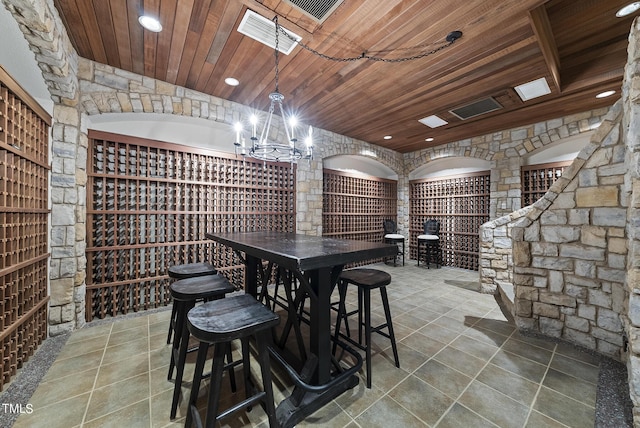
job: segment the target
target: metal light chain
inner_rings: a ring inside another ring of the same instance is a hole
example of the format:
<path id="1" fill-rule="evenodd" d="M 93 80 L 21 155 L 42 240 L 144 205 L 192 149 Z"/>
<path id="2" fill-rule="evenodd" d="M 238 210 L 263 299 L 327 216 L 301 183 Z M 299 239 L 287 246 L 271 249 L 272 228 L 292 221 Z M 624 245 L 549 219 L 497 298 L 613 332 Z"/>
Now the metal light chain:
<path id="1" fill-rule="evenodd" d="M 275 54 L 275 92 L 279 92 L 279 30 L 278 19 L 277 14 L 274 18 L 275 26 L 275 51 L 274 56 Z"/>
<path id="2" fill-rule="evenodd" d="M 395 63 L 409 61 L 419 59 L 436 53 L 450 46 L 463 35 L 461 31 L 453 31 L 447 35 L 446 40 L 449 43 L 438 47 L 430 51 L 411 56 L 391 59 L 368 55 L 364 52 L 359 56 L 342 58 L 330 56 L 322 53 L 297 40 L 291 36 L 282 28 L 278 28 L 276 15 L 275 19 L 276 23 L 276 28 L 292 41 L 313 54 L 328 60 L 339 62 L 347 62 L 356 61 L 364 59 L 373 61 Z M 276 30 L 276 47 L 278 43 L 278 35 Z M 277 67 L 276 69 L 276 78 L 277 76 Z"/>

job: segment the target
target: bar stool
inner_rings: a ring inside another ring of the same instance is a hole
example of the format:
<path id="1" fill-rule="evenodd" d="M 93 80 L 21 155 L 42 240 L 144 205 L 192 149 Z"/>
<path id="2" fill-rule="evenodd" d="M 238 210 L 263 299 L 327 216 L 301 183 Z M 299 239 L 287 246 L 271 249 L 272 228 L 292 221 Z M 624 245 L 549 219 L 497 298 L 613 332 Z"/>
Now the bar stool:
<path id="1" fill-rule="evenodd" d="M 193 263 L 174 265 L 168 268 L 168 273 L 169 277 L 175 280 L 183 279 L 202 276 L 213 275 L 217 273 L 217 270 L 211 264 L 204 262 L 197 263 Z M 171 320 L 168 331 L 167 344 L 171 344 L 171 339 L 175 326 L 175 304 L 172 309 Z"/>
<path id="2" fill-rule="evenodd" d="M 205 303 L 190 310 L 187 316 L 187 323 L 190 334 L 200 341 L 185 427 L 190 427 L 195 417 L 197 426 L 203 426 L 196 404 L 209 345 L 214 345 L 214 351 L 205 427 L 213 428 L 217 421 L 241 409 L 249 408 L 258 402 L 263 403 L 271 427 L 277 427 L 273 389 L 271 380 L 270 359 L 267 343 L 271 335 L 270 330 L 279 324 L 279 316 L 249 295 L 243 294 Z M 219 413 L 220 390 L 223 372 L 225 368 L 224 357 L 229 351 L 231 342 L 236 339 L 240 339 L 242 344 L 242 360 L 246 398 L 241 402 Z M 249 336 L 255 336 L 257 347 L 257 359 L 260 365 L 263 385 L 263 391 L 254 391 L 251 382 L 249 343 Z"/>
<path id="3" fill-rule="evenodd" d="M 401 252 L 398 246 L 398 251 L 394 259 L 394 266 L 396 266 L 396 260 L 399 254 L 402 256 L 402 264 L 404 267 L 405 243 L 405 237 L 402 235 L 397 233 L 397 228 L 396 224 L 393 220 L 387 219 L 383 220 L 384 238 L 384 243 L 395 244 L 397 247 L 399 243 L 403 246 Z"/>
<path id="4" fill-rule="evenodd" d="M 188 311 L 195 306 L 197 301 L 206 300 L 206 301 L 224 298 L 226 294 L 231 293 L 236 290 L 227 279 L 220 275 L 209 275 L 183 279 L 173 282 L 170 286 L 170 291 L 174 301 L 173 305 L 176 310 L 175 323 L 175 332 L 168 375 L 168 381 L 172 378 L 174 366 L 177 370 L 170 416 L 171 420 L 175 418 L 179 401 L 186 358 L 188 352 L 189 334 L 186 323 Z M 233 390 L 235 390 L 235 379 L 231 370 L 230 375 Z M 227 358 L 231 363 L 231 352 Z"/>
<path id="5" fill-rule="evenodd" d="M 391 275 L 381 270 L 366 268 L 356 268 L 343 271 L 340 275 L 338 283 L 340 298 L 338 313 L 334 335 L 333 352 L 335 356 L 338 339 L 342 338 L 365 352 L 367 388 L 371 388 L 371 333 L 375 332 L 390 339 L 394 356 L 396 368 L 400 366 L 386 288 L 391 281 Z M 370 296 L 371 290 L 379 288 L 385 314 L 386 322 L 375 327 L 371 327 L 371 309 Z M 347 325 L 348 316 L 358 313 L 358 328 L 359 336 L 357 342 L 353 340 L 347 327 L 347 334 L 343 335 L 340 331 L 341 320 L 344 319 Z M 346 313 L 346 299 L 347 287 L 349 283 L 355 284 L 358 288 L 358 310 Z M 362 329 L 363 325 L 365 330 L 365 342 L 362 344 Z M 387 333 L 381 330 L 387 328 Z M 364 323 L 362 319 L 364 314 Z"/>
<path id="6" fill-rule="evenodd" d="M 424 234 L 416 236 L 418 244 L 417 249 L 417 266 L 419 266 L 421 255 L 421 248 L 424 247 L 425 253 L 425 263 L 429 269 L 432 259 L 438 268 L 440 267 L 442 260 L 439 235 L 440 223 L 436 220 L 428 220 L 424 222 L 423 227 Z"/>

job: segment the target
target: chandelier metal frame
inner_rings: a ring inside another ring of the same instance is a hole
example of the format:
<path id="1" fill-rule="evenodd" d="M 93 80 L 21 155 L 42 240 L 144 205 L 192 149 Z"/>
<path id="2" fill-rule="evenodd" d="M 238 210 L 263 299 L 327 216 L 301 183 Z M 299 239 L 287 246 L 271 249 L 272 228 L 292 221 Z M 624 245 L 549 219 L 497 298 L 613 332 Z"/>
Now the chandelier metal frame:
<path id="1" fill-rule="evenodd" d="M 251 116 L 251 132 L 250 143 L 247 147 L 246 139 L 243 132 L 243 126 L 239 122 L 235 124 L 236 135 L 235 144 L 235 155 L 247 156 L 265 161 L 286 162 L 294 163 L 301 159 L 311 160 L 313 156 L 313 141 L 312 137 L 313 129 L 309 125 L 308 132 L 304 139 L 304 147 L 298 147 L 298 140 L 295 134 L 297 122 L 295 116 L 289 116 L 289 127 L 283 106 L 284 96 L 279 90 L 279 32 L 313 54 L 332 61 L 346 62 L 364 60 L 393 63 L 416 60 L 436 53 L 450 46 L 463 36 L 461 31 L 453 31 L 448 34 L 445 41 L 428 51 L 413 55 L 396 58 L 389 58 L 385 56 L 378 56 L 371 53 L 364 52 L 360 55 L 355 57 L 333 57 L 319 52 L 291 37 L 278 23 L 278 15 L 273 18 L 275 26 L 275 47 L 274 51 L 275 65 L 275 91 L 269 94 L 270 104 L 266 119 L 259 137 L 256 131 L 258 120 L 255 115 Z M 270 140 L 271 126 L 275 110 L 277 109 L 283 122 L 287 140 L 281 142 Z M 394 50 L 379 52 L 385 54 Z M 421 49 L 425 46 L 419 46 L 415 48 Z"/>
<path id="2" fill-rule="evenodd" d="M 297 146 L 298 140 L 295 134 L 297 120 L 294 115 L 289 117 L 289 125 L 291 129 L 287 126 L 287 121 L 283 106 L 284 96 L 279 90 L 279 24 L 276 16 L 273 20 L 275 24 L 275 47 L 274 51 L 275 63 L 275 91 L 269 94 L 270 106 L 259 139 L 256 132 L 257 118 L 254 114 L 251 118 L 252 131 L 250 139 L 251 143 L 247 150 L 244 136 L 242 134 L 243 129 L 241 123 L 236 123 L 236 132 L 235 151 L 237 155 L 248 156 L 264 161 L 287 162 L 293 163 L 301 159 L 312 160 L 313 154 L 312 126 L 309 126 L 308 133 L 304 140 L 305 147 L 301 149 Z M 283 121 L 287 142 L 269 141 L 272 121 L 276 107 Z"/>

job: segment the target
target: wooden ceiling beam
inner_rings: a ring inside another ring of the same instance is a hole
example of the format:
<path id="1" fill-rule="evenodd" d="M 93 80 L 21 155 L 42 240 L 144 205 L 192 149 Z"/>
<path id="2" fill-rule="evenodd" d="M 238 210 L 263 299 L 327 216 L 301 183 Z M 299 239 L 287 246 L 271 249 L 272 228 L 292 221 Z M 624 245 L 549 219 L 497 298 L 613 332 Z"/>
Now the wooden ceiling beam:
<path id="1" fill-rule="evenodd" d="M 557 46 L 553 35 L 551 25 L 544 4 L 543 4 L 529 11 L 529 15 L 532 27 L 537 39 L 544 58 L 555 85 L 560 94 L 562 91 L 560 72 L 560 59 Z"/>

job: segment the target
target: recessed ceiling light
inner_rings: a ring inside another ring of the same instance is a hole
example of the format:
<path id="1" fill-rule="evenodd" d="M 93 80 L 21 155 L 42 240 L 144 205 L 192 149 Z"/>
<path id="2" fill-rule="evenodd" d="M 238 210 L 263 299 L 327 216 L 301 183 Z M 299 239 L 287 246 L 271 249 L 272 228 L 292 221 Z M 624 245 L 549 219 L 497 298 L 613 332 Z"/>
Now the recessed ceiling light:
<path id="1" fill-rule="evenodd" d="M 231 86 L 237 86 L 239 85 L 239 81 L 236 79 L 232 77 L 228 77 L 226 78 L 225 79 L 225 83 Z"/>
<path id="2" fill-rule="evenodd" d="M 429 137 L 425 139 L 426 142 L 430 142 L 435 140 L 434 139 L 433 137 Z"/>
<path id="3" fill-rule="evenodd" d="M 383 137 L 385 140 L 389 140 L 393 138 L 392 137 L 391 135 L 387 135 Z"/>
<path id="4" fill-rule="evenodd" d="M 514 88 L 522 100 L 526 101 L 551 93 L 550 89 L 545 78 L 543 77 L 527 83 L 519 85 Z"/>
<path id="5" fill-rule="evenodd" d="M 608 97 L 616 93 L 615 92 L 614 90 L 610 90 L 598 94 L 597 96 L 596 94 L 596 98 L 603 98 Z"/>
<path id="6" fill-rule="evenodd" d="M 431 116 L 426 117 L 419 120 L 419 122 L 432 128 L 434 128 L 448 124 L 449 123 L 435 115 L 431 115 Z"/>
<path id="7" fill-rule="evenodd" d="M 146 29 L 153 32 L 159 32 L 162 30 L 162 26 L 158 19 L 145 15 L 143 15 L 138 18 L 139 23 Z"/>
<path id="8" fill-rule="evenodd" d="M 640 2 L 635 2 L 628 4 L 617 11 L 616 14 L 617 17 L 624 17 L 629 15 L 639 10 L 640 8 Z"/>

